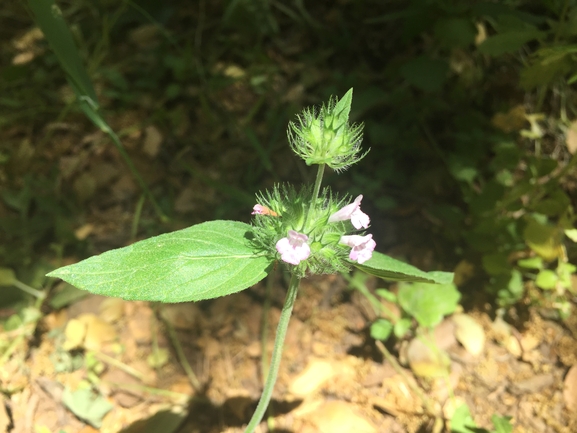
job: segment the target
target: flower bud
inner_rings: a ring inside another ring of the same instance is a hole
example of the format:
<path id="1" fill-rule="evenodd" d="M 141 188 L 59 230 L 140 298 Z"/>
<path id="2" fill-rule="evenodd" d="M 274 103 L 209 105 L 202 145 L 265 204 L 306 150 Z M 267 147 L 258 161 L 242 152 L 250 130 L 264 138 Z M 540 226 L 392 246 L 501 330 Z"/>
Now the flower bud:
<path id="1" fill-rule="evenodd" d="M 344 170 L 364 157 L 366 153 L 359 155 L 363 125 L 349 125 L 348 120 L 352 98 L 352 88 L 337 102 L 332 98 L 327 105 L 323 105 L 317 114 L 314 109 L 305 109 L 298 118 L 299 124 L 291 122 L 288 131 L 289 143 L 294 152 L 305 161 L 307 165 L 318 164 L 325 164 L 337 171 Z"/>

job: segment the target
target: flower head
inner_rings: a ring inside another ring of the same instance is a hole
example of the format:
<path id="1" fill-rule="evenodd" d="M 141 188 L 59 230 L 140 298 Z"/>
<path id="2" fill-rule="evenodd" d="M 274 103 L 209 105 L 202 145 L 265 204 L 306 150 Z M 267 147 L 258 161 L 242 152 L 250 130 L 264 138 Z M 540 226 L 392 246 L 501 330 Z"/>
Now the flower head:
<path id="1" fill-rule="evenodd" d="M 370 259 L 374 250 L 376 246 L 376 242 L 372 239 L 372 235 L 370 234 L 365 236 L 355 235 L 341 236 L 340 243 L 348 246 L 352 248 L 349 257 L 351 260 L 356 261 L 361 264 Z"/>
<path id="2" fill-rule="evenodd" d="M 276 250 L 281 254 L 281 258 L 284 262 L 297 265 L 302 261 L 307 259 L 310 255 L 311 251 L 309 245 L 307 244 L 308 236 L 289 229 L 287 237 L 280 239 L 276 244 Z"/>
<path id="3" fill-rule="evenodd" d="M 330 216 L 328 222 L 332 223 L 333 222 L 344 221 L 350 219 L 352 224 L 356 229 L 367 228 L 370 223 L 370 219 L 368 215 L 364 213 L 360 210 L 360 204 L 363 197 L 364 196 L 360 195 L 354 200 L 354 202 L 345 206 L 341 209 Z"/>

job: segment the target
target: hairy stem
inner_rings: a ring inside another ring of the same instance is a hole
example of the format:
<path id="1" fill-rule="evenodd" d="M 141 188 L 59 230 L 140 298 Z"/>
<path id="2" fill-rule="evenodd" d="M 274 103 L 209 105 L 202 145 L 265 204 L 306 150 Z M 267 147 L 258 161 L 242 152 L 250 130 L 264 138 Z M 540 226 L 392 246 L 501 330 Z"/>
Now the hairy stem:
<path id="1" fill-rule="evenodd" d="M 252 433 L 263 418 L 271 398 L 274 386 L 276 381 L 281 360 L 283 346 L 290 319 L 298 291 L 300 280 L 295 274 L 292 274 L 286 298 L 280 317 L 277 329 L 275 341 L 269 369 L 263 391 L 256 409 L 250 421 L 245 430 L 245 433 Z"/>
<path id="2" fill-rule="evenodd" d="M 325 164 L 319 164 L 312 195 L 310 205 L 306 213 L 305 219 L 303 224 L 303 228 L 306 227 L 309 215 L 311 211 L 316 205 L 316 201 L 317 201 L 321 186 L 325 168 Z"/>

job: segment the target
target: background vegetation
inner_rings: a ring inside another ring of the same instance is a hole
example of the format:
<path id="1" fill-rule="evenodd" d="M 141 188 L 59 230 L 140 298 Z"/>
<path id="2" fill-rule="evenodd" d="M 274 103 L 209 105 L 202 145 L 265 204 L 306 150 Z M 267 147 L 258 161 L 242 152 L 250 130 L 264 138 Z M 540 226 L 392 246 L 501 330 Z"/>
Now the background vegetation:
<path id="1" fill-rule="evenodd" d="M 75 260 L 149 236 L 214 218 L 249 220 L 255 192 L 276 182 L 309 180 L 312 172 L 292 156 L 286 144 L 286 125 L 303 106 L 319 103 L 354 86 L 352 119 L 365 122 L 364 146 L 372 152 L 350 173 L 330 175 L 327 181 L 354 195 L 362 192 L 379 249 L 427 270 L 455 270 L 464 307 L 481 308 L 487 303 L 521 324 L 532 307 L 551 318 L 567 319 L 573 311 L 577 232 L 575 228 L 577 137 L 575 83 L 577 79 L 577 5 L 569 0 L 484 1 L 452 0 L 279 1 L 263 0 L 140 2 L 104 0 L 57 2 L 70 28 L 99 101 L 101 115 L 118 137 L 158 206 L 154 207 L 109 137 L 84 116 L 56 55 L 34 23 L 34 15 L 25 1 L 6 1 L 0 15 L 0 135 L 0 260 L 5 276 L 2 303 L 18 308 L 30 304 L 30 291 L 22 296 L 14 282 L 39 290 L 47 287 L 43 275 L 61 261 Z"/>

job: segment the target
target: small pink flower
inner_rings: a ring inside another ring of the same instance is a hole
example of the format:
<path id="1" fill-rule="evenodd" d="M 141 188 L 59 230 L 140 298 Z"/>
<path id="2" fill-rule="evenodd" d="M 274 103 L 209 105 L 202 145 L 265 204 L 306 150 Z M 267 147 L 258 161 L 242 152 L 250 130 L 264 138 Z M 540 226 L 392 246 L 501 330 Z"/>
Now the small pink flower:
<path id="1" fill-rule="evenodd" d="M 268 215 L 276 217 L 278 214 L 272 210 L 265 206 L 258 204 L 256 204 L 253 208 L 253 212 L 250 214 L 254 215 L 257 214 L 264 215 Z"/>
<path id="2" fill-rule="evenodd" d="M 367 228 L 370 223 L 370 219 L 368 215 L 364 213 L 360 210 L 360 204 L 363 197 L 364 196 L 360 195 L 354 200 L 354 202 L 345 206 L 341 209 L 330 216 L 328 222 L 332 223 L 333 222 L 344 221 L 350 219 L 352 224 L 356 229 Z"/>
<path id="3" fill-rule="evenodd" d="M 340 243 L 348 246 L 352 248 L 349 257 L 351 260 L 356 261 L 361 264 L 370 259 L 374 250 L 376 246 L 376 242 L 372 238 L 372 233 L 364 236 L 357 235 L 341 236 Z"/>
<path id="4" fill-rule="evenodd" d="M 288 236 L 279 240 L 276 244 L 276 249 L 281 255 L 281 259 L 285 262 L 295 265 L 298 265 L 302 260 L 306 260 L 310 255 L 310 246 L 307 244 L 308 236 L 289 229 Z"/>

